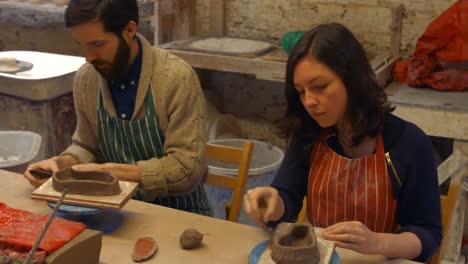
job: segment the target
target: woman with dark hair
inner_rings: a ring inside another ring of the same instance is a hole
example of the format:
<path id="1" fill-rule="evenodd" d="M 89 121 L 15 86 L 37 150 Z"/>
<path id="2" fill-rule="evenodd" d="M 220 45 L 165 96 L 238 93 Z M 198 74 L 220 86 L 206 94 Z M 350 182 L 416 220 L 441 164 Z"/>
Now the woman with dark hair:
<path id="1" fill-rule="evenodd" d="M 258 224 L 264 227 L 287 221 L 295 221 L 302 206 L 303 196 L 307 198 L 307 216 L 312 225 L 325 228 L 322 235 L 325 239 L 334 240 L 337 246 L 350 249 L 365 254 L 377 254 L 390 257 L 413 259 L 424 261 L 433 255 L 439 246 L 442 237 L 441 224 L 440 198 L 436 168 L 431 141 L 418 127 L 391 114 L 393 109 L 386 100 L 386 95 L 377 82 L 362 46 L 349 30 L 340 24 L 327 24 L 318 26 L 304 34 L 293 47 L 288 59 L 285 91 L 288 104 L 286 115 L 280 126 L 283 135 L 288 141 L 287 153 L 271 187 L 260 187 L 248 191 L 244 199 L 245 210 Z"/>

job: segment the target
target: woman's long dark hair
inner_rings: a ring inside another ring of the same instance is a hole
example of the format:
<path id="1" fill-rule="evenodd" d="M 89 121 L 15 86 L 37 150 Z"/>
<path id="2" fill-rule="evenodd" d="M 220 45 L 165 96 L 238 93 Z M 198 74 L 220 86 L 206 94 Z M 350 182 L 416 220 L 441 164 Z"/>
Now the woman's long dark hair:
<path id="1" fill-rule="evenodd" d="M 377 132 L 382 128 L 386 115 L 394 109 L 387 102 L 386 95 L 377 82 L 375 75 L 367 59 L 363 47 L 351 32 L 341 24 L 332 23 L 320 25 L 307 32 L 294 46 L 289 56 L 287 64 L 285 93 L 287 101 L 287 108 L 285 116 L 279 123 L 280 136 L 287 139 L 289 144 L 297 140 L 301 141 L 307 138 L 313 140 L 318 138 L 323 129 L 307 112 L 301 102 L 293 82 L 295 65 L 306 56 L 311 56 L 328 67 L 337 74 L 344 84 L 348 95 L 348 101 L 345 116 L 352 126 L 354 144 L 359 144 L 365 136 L 376 136 Z"/>

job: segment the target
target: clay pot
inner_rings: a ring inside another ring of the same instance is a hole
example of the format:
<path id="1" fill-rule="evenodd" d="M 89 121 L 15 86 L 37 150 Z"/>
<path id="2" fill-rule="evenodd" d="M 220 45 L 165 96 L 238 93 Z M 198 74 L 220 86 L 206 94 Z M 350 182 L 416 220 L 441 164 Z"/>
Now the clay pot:
<path id="1" fill-rule="evenodd" d="M 292 264 L 312 264 L 319 263 L 320 259 L 320 254 L 318 248 L 317 239 L 313 227 L 307 223 L 282 223 L 275 228 L 271 245 L 271 257 L 276 263 L 281 264 L 285 263 Z"/>
<path id="2" fill-rule="evenodd" d="M 53 174 L 53 187 L 56 191 L 61 192 L 65 189 L 68 189 L 68 193 L 73 194 L 93 196 L 105 196 L 118 195 L 121 191 L 118 179 L 110 173 L 99 171 L 85 171 L 87 172 L 73 170 L 71 167 L 60 170 Z"/>

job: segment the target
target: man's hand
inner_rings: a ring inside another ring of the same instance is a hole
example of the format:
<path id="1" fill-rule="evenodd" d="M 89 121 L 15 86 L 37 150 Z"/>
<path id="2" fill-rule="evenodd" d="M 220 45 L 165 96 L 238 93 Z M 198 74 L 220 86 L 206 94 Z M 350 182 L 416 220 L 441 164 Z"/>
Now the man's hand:
<path id="1" fill-rule="evenodd" d="M 53 158 L 48 159 L 38 162 L 29 165 L 24 174 L 25 179 L 29 181 L 29 182 L 32 186 L 37 187 L 41 186 L 44 182 L 48 180 L 48 178 L 38 179 L 40 178 L 36 178 L 29 172 L 32 170 L 40 170 L 52 173 L 52 174 L 59 170 L 57 163 L 57 157 L 53 157 Z"/>

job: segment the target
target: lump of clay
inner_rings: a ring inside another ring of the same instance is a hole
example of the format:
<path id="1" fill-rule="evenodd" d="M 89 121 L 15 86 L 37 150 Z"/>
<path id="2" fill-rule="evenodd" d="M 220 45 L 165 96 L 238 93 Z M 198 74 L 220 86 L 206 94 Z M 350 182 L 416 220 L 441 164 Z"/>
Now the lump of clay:
<path id="1" fill-rule="evenodd" d="M 134 249 L 132 256 L 132 260 L 136 262 L 140 262 L 151 258 L 156 253 L 158 249 L 158 245 L 155 240 L 151 237 L 142 237 L 137 240 L 135 244 Z"/>
<path id="2" fill-rule="evenodd" d="M 304 264 L 317 264 L 320 260 L 320 256 L 318 248 L 317 239 L 313 228 L 310 224 L 304 223 L 282 223 L 275 230 L 271 244 L 271 258 L 277 263 Z"/>
<path id="3" fill-rule="evenodd" d="M 100 171 L 77 171 L 69 167 L 60 170 L 53 174 L 52 179 L 53 187 L 56 191 L 61 192 L 66 188 L 70 194 L 86 195 L 91 196 L 105 196 L 118 195 L 121 191 L 119 183 L 116 177 L 109 173 Z"/>
<path id="4" fill-rule="evenodd" d="M 195 248 L 201 245 L 201 242 L 203 238 L 203 234 L 202 234 L 198 231 L 195 229 L 186 229 L 182 234 L 180 237 L 180 243 L 183 249 L 190 249 Z"/>

